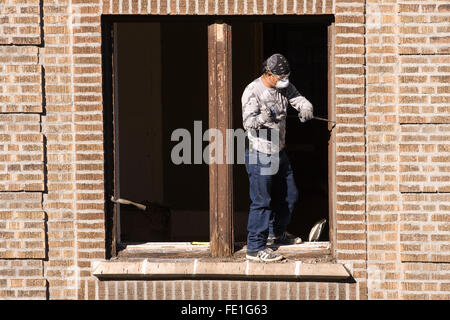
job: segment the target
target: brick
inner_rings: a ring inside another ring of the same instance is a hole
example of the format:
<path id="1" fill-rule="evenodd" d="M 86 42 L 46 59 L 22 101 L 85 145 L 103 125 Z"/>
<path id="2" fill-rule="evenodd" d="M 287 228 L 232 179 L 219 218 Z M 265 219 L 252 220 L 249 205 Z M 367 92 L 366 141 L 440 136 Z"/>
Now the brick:
<path id="1" fill-rule="evenodd" d="M 401 57 L 401 68 L 406 71 L 399 76 L 400 92 L 406 93 L 399 96 L 401 113 L 400 120 L 401 123 L 427 123 L 438 122 L 440 123 L 449 121 L 448 117 L 442 117 L 439 111 L 441 104 L 445 104 L 448 98 L 446 92 L 448 85 L 448 71 L 440 67 L 448 64 L 450 60 L 445 56 L 437 58 L 433 57 L 413 56 Z M 407 92 L 408 88 L 415 88 L 415 92 Z M 410 70 L 411 66 L 416 69 Z"/>
<path id="2" fill-rule="evenodd" d="M 37 45 L 41 43 L 40 22 L 40 4 L 39 0 L 22 1 L 4 0 L 0 5 L 0 22 L 1 20 L 0 29 L 0 44 L 17 44 L 21 45 L 28 44 L 33 44 Z"/>
<path id="3" fill-rule="evenodd" d="M 402 28 L 400 28 L 399 41 L 399 53 L 409 54 L 413 53 L 422 54 L 448 53 L 448 47 L 449 39 L 445 31 L 441 33 L 439 26 L 446 19 L 444 18 L 446 7 L 442 6 L 440 11 L 436 10 L 436 6 L 434 3 L 427 2 L 411 4 L 406 3 L 400 5 L 399 20 L 402 24 Z M 419 29 L 417 26 L 418 24 L 423 24 Z M 421 35 L 421 37 L 416 36 Z"/>
<path id="4" fill-rule="evenodd" d="M 43 99 L 42 94 L 41 78 L 42 68 L 38 63 L 38 48 L 32 47 L 0 47 L 0 61 L 2 61 L 2 66 L 0 69 L 0 112 L 6 113 L 9 112 L 41 112 Z"/>
<path id="5" fill-rule="evenodd" d="M 142 297 L 167 299 L 178 298 L 279 298 L 279 291 L 289 287 L 289 297 L 315 299 L 347 299 L 446 298 L 446 285 L 437 287 L 431 276 L 446 278 L 446 271 L 429 262 L 445 262 L 448 257 L 448 200 L 429 193 L 449 192 L 448 177 L 448 128 L 441 123 L 448 123 L 448 34 L 447 19 L 448 5 L 432 1 L 365 1 L 357 0 L 333 1 L 184 1 L 86 1 L 76 0 L 71 9 L 79 8 L 81 22 L 69 28 L 66 2 L 44 2 L 41 9 L 38 1 L 18 2 L 7 1 L 0 7 L 9 14 L 0 18 L 3 44 L 18 44 L 0 48 L 0 64 L 5 71 L 0 72 L 0 107 L 14 114 L 0 122 L 0 141 L 4 146 L 0 153 L 0 191 L 44 191 L 43 169 L 48 170 L 45 197 L 36 201 L 24 202 L 32 206 L 22 209 L 3 207 L 0 212 L 0 230 L 4 228 L 2 242 L 10 255 L 25 248 L 41 249 L 39 243 L 8 236 L 19 231 L 23 236 L 39 238 L 43 219 L 48 216 L 48 261 L 43 262 L 50 286 L 48 291 L 50 298 L 90 299 L 112 297 L 119 299 Z M 99 282 L 90 278 L 90 261 L 102 258 L 104 237 L 103 170 L 102 76 L 100 34 L 100 14 L 150 13 L 154 14 L 199 13 L 216 13 L 216 2 L 219 14 L 288 13 L 309 14 L 334 13 L 336 18 L 336 119 L 337 219 L 336 228 L 338 259 L 353 263 L 355 277 L 366 278 L 366 256 L 379 260 L 382 281 L 377 284 L 371 273 L 368 282 L 357 280 L 357 284 L 295 283 L 264 282 L 190 281 Z M 39 268 L 18 268 L 9 261 L 1 271 L 9 277 L 18 270 L 35 278 Z M 436 269 L 413 271 L 400 269 L 405 265 L 417 264 L 422 259 Z M 16 113 L 42 113 L 43 89 L 45 89 L 45 116 L 25 120 Z M 12 192 L 2 192 L 4 197 L 0 204 L 19 203 Z M 0 296 L 24 297 L 25 293 L 0 291 Z M 40 43 L 40 13 L 43 17 L 43 47 L 33 46 Z M 72 280 L 74 266 L 79 268 L 79 285 Z M 44 165 L 43 133 L 47 145 Z M 420 288 L 413 278 L 426 280 Z M 412 263 L 397 263 L 399 258 Z"/>
<path id="6" fill-rule="evenodd" d="M 401 245 L 402 260 L 407 261 L 428 262 L 439 261 L 446 262 L 449 258 L 448 248 L 441 246 L 442 242 L 448 241 L 448 230 L 439 228 L 443 222 L 440 220 L 446 220 L 449 212 L 440 212 L 440 217 L 447 217 L 443 219 L 432 219 L 436 217 L 430 214 L 428 210 L 443 201 L 445 203 L 449 200 L 448 196 L 438 197 L 434 194 L 410 195 L 405 194 L 402 199 L 404 208 L 409 211 L 409 214 L 401 215 L 401 229 L 404 233 L 401 235 L 402 247 Z M 408 233 L 414 228 L 413 234 Z"/>
<path id="7" fill-rule="evenodd" d="M 0 250 L 0 257 L 15 258 L 24 258 L 29 257 L 36 258 L 38 257 L 45 258 L 45 234 L 44 215 L 41 203 L 42 195 L 38 193 L 25 194 L 25 198 L 18 193 L 0 194 L 0 199 L 5 197 L 10 198 L 5 204 L 5 206 L 0 207 L 1 216 L 5 218 L 6 224 L 0 228 L 0 233 L 4 235 L 0 240 Z M 20 244 L 18 247 L 15 243 Z"/>
<path id="8" fill-rule="evenodd" d="M 405 192 L 414 190 L 421 191 L 432 192 L 449 187 L 449 179 L 447 176 L 448 171 L 446 159 L 449 150 L 446 144 L 440 144 L 448 140 L 446 137 L 439 134 L 437 130 L 443 130 L 447 128 L 447 125 L 425 125 L 421 126 L 413 125 L 404 125 L 400 127 L 402 131 L 400 148 L 401 164 L 400 168 L 401 176 L 401 180 L 400 189 Z M 418 141 L 422 144 L 413 144 Z"/>

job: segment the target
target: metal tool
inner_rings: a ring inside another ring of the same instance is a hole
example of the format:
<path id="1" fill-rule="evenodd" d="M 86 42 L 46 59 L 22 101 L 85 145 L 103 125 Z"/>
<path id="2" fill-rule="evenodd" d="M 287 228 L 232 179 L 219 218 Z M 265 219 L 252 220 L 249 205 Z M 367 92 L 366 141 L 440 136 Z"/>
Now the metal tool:
<path id="1" fill-rule="evenodd" d="M 147 207 L 145 205 L 128 200 L 120 198 L 117 199 L 113 196 L 111 196 L 111 201 L 115 203 L 117 203 L 129 205 L 133 205 L 142 210 L 145 211 Z"/>
<path id="2" fill-rule="evenodd" d="M 309 242 L 315 241 L 319 240 L 320 236 L 326 222 L 326 219 L 321 219 L 321 220 L 315 223 L 309 234 Z"/>
<path id="3" fill-rule="evenodd" d="M 336 124 L 336 121 L 327 119 L 325 118 L 315 116 L 314 115 L 312 119 L 320 120 L 321 121 L 330 122 L 334 124 Z M 298 116 L 294 115 L 290 115 L 286 117 L 290 118 L 298 118 Z"/>
<path id="4" fill-rule="evenodd" d="M 336 124 L 336 121 L 331 120 L 315 116 L 314 115 L 312 119 L 315 119 L 323 121 L 330 122 Z"/>

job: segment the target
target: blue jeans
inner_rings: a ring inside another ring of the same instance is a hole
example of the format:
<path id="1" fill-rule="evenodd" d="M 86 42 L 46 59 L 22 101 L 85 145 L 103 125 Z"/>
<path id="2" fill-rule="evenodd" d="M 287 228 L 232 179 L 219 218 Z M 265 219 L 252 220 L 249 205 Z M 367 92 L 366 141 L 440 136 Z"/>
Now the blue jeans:
<path id="1" fill-rule="evenodd" d="M 254 151 L 251 152 L 247 149 L 245 153 L 245 163 L 247 172 L 249 176 L 251 205 L 250 206 L 248 223 L 247 252 L 253 252 L 265 249 L 268 236 L 280 236 L 285 232 L 290 221 L 295 202 L 298 200 L 298 192 L 289 160 L 284 149 L 273 158 L 268 158 L 267 155 Z M 275 167 L 274 162 L 278 161 L 278 171 L 273 174 L 267 174 L 269 166 Z"/>

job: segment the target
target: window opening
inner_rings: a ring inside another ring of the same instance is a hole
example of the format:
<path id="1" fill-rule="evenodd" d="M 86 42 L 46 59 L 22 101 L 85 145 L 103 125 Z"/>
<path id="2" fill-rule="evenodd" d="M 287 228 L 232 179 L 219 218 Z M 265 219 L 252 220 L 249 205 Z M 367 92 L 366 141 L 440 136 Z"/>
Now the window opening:
<path id="1" fill-rule="evenodd" d="M 177 165 L 171 161 L 171 150 L 179 141 L 171 141 L 171 133 L 178 128 L 184 128 L 193 133 L 193 121 L 201 121 L 205 131 L 208 126 L 207 40 L 206 35 L 206 23 L 194 23 L 125 22 L 116 24 L 117 88 L 118 102 L 116 108 L 118 133 L 117 150 L 119 154 L 118 169 L 118 189 L 120 193 L 116 197 L 147 205 L 146 212 L 133 205 L 121 204 L 119 220 L 120 230 L 120 242 L 125 243 L 176 241 L 209 241 L 209 192 L 208 177 L 209 173 L 207 164 Z"/>
<path id="2" fill-rule="evenodd" d="M 171 150 L 178 141 L 171 141 L 171 133 L 179 127 L 194 133 L 193 121 L 202 121 L 202 133 L 209 127 L 208 90 L 208 24 L 204 22 L 165 22 L 114 22 L 114 52 L 113 83 L 114 99 L 115 175 L 114 199 L 116 209 L 117 241 L 123 243 L 172 242 L 196 241 L 200 243 L 209 242 L 210 211 L 210 172 L 207 164 L 176 165 L 171 160 Z M 299 91 L 313 103 L 315 116 L 330 118 L 329 50 L 330 27 L 326 24 L 255 22 L 236 19 L 232 24 L 232 105 L 233 129 L 242 128 L 241 96 L 245 86 L 261 74 L 263 59 L 278 51 L 287 57 L 293 70 L 290 79 Z M 287 123 L 286 148 L 294 173 L 300 197 L 296 205 L 288 231 L 307 241 L 312 225 L 323 218 L 328 219 L 319 241 L 329 241 L 329 212 L 333 212 L 329 187 L 330 161 L 332 157 L 330 145 L 330 127 L 327 123 L 312 120 L 301 125 L 294 109 L 289 106 Z M 235 242 L 240 244 L 246 241 L 249 200 L 248 177 L 243 164 L 233 165 L 233 176 L 234 226 L 233 230 Z M 124 204 L 123 198 L 148 206 L 144 212 L 135 205 Z M 208 142 L 204 141 L 201 147 L 203 151 Z"/>
<path id="3" fill-rule="evenodd" d="M 233 112 L 234 128 L 242 128 L 241 99 L 242 92 L 249 83 L 262 74 L 262 61 L 274 53 L 282 53 L 288 60 L 292 70 L 289 80 L 314 106 L 314 115 L 328 119 L 328 80 L 327 25 L 323 24 L 238 22 L 232 24 L 233 40 Z M 299 199 L 296 204 L 288 231 L 301 237 L 303 241 L 307 241 L 311 229 L 315 223 L 325 218 L 327 222 L 318 241 L 329 241 L 329 215 L 328 164 L 329 160 L 328 143 L 330 136 L 327 122 L 312 120 L 305 123 L 300 123 L 295 109 L 289 106 L 286 127 L 286 149 L 294 174 L 299 193 Z M 246 240 L 247 233 L 246 228 L 250 203 L 248 177 L 244 165 L 236 165 L 234 169 L 235 238 L 237 242 Z"/>

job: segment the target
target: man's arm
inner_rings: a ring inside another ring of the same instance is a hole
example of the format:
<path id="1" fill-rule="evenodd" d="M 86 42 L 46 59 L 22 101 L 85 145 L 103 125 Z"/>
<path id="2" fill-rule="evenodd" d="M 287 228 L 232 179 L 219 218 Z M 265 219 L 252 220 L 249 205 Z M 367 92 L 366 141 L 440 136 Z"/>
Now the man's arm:
<path id="1" fill-rule="evenodd" d="M 299 111 L 299 117 L 302 122 L 312 119 L 313 115 L 313 107 L 311 103 L 304 97 L 299 93 L 295 86 L 290 83 L 286 91 L 286 96 L 288 99 L 291 105 L 298 111 Z"/>
<path id="2" fill-rule="evenodd" d="M 242 97 L 242 106 L 243 122 L 243 126 L 245 130 L 254 129 L 260 129 L 265 123 L 270 122 L 271 118 L 270 111 L 261 107 L 257 99 L 255 94 L 252 90 L 251 85 L 244 90 Z"/>

